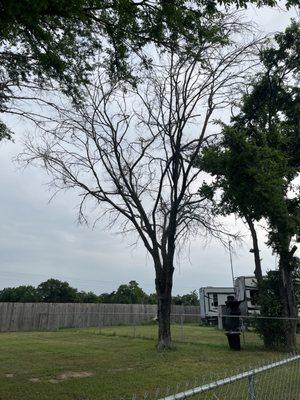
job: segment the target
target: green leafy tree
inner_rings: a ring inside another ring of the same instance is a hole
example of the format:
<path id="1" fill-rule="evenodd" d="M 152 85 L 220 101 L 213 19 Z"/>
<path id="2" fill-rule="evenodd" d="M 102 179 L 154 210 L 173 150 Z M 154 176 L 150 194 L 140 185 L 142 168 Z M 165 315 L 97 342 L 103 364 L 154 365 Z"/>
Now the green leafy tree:
<path id="1" fill-rule="evenodd" d="M 82 292 L 78 292 L 76 295 L 75 301 L 79 303 L 96 303 L 100 302 L 99 297 L 95 293 L 91 292 L 87 292 L 81 291 Z"/>
<path id="2" fill-rule="evenodd" d="M 118 79 L 130 79 L 131 75 L 130 57 L 133 53 L 138 56 L 143 63 L 148 64 L 151 60 L 142 52 L 146 45 L 155 44 L 161 49 L 167 48 L 197 55 L 197 50 L 205 41 L 209 42 L 226 40 L 226 37 L 214 23 L 214 16 L 220 14 L 218 6 L 223 5 L 228 6 L 247 7 L 246 0 L 175 0 L 170 2 L 165 0 L 152 1 L 116 0 L 63 0 L 59 1 L 47 0 L 0 0 L 0 112 L 13 112 L 25 116 L 26 112 L 22 108 L 11 111 L 11 103 L 19 96 L 18 89 L 48 87 L 57 81 L 65 92 L 78 100 L 78 85 L 89 78 L 89 73 L 96 61 L 97 66 L 100 61 L 109 71 L 111 76 Z M 252 4 L 274 6 L 278 3 L 273 0 L 251 0 Z M 12 137 L 10 132 L 2 122 L 0 128 L 0 139 Z M 297 0 L 287 1 L 287 7 L 297 4 Z M 24 98 L 24 90 L 20 97 Z"/>
<path id="3" fill-rule="evenodd" d="M 198 296 L 196 290 L 195 290 L 191 292 L 191 293 L 180 296 L 180 295 L 173 297 L 173 304 L 178 305 L 188 305 L 197 306 L 199 305 L 199 301 Z"/>
<path id="4" fill-rule="evenodd" d="M 81 0 L 66 1 L 38 0 L 31 1 L 25 0 L 2 0 L 0 6 L 0 112 L 11 112 L 23 115 L 24 109 L 12 110 L 12 103 L 18 98 L 30 97 L 27 90 L 49 87 L 57 81 L 65 91 L 75 96 L 77 84 L 87 79 L 88 72 L 91 68 L 92 55 L 98 46 L 95 36 L 95 26 L 88 20 L 84 9 L 89 3 Z M 0 128 L 0 138 L 11 138 L 11 133 L 2 122 Z"/>
<path id="5" fill-rule="evenodd" d="M 156 304 L 158 303 L 157 298 L 157 294 L 155 293 L 150 293 L 148 297 L 147 302 L 149 304 Z"/>
<path id="6" fill-rule="evenodd" d="M 108 304 L 111 303 L 115 303 L 114 297 L 115 293 L 114 291 L 111 293 L 103 293 L 99 295 L 99 301 L 100 303 L 104 303 Z"/>
<path id="7" fill-rule="evenodd" d="M 76 301 L 77 295 L 77 289 L 73 288 L 66 282 L 61 281 L 56 279 L 48 279 L 47 281 L 43 282 L 37 287 L 37 291 L 42 301 L 42 302 L 65 303 L 71 303 Z"/>
<path id="8" fill-rule="evenodd" d="M 17 83 L 28 80 L 32 74 L 43 81 L 49 78 L 62 78 L 66 84 L 76 79 L 90 67 L 90 58 L 96 50 L 102 51 L 107 63 L 112 71 L 123 69 L 130 54 L 142 50 L 145 45 L 153 43 L 161 47 L 169 47 L 194 51 L 205 40 L 221 40 L 220 32 L 214 24 L 214 15 L 220 14 L 218 5 L 246 7 L 248 2 L 261 6 L 276 6 L 277 0 L 253 0 L 249 2 L 244 0 L 175 0 L 171 2 L 163 0 L 151 1 L 118 0 L 113 2 L 109 0 L 63 0 L 59 1 L 47 0 L 1 0 L 0 36 L 2 73 Z M 287 7 L 298 4 L 298 0 L 291 0 L 286 3 Z M 202 23 L 211 18 L 211 23 L 208 27 Z"/>
<path id="9" fill-rule="evenodd" d="M 300 72 L 300 23 L 293 22 L 284 33 L 275 36 L 276 45 L 262 52 L 262 60 L 264 64 L 265 71 L 255 85 L 251 94 L 244 99 L 243 113 L 237 123 L 244 125 L 248 132 L 248 136 L 254 140 L 258 146 L 265 148 L 265 157 L 269 162 L 269 166 L 258 170 L 254 167 L 256 182 L 253 188 L 257 194 L 256 206 L 260 201 L 259 207 L 263 209 L 264 216 L 267 220 L 269 228 L 269 244 L 279 256 L 280 288 L 280 295 L 283 317 L 297 318 L 297 305 L 293 283 L 294 255 L 297 247 L 291 245 L 292 238 L 299 232 L 300 224 L 300 194 L 294 180 L 299 175 L 300 167 L 300 122 L 299 118 L 300 102 L 299 76 Z M 296 347 L 296 320 L 288 320 L 285 324 L 285 338 L 287 347 Z"/>
<path id="10" fill-rule="evenodd" d="M 41 301 L 41 298 L 38 292 L 34 287 L 29 285 L 27 286 L 24 285 L 22 286 L 11 288 L 4 288 L 4 289 L 0 291 L 0 302 L 22 302 L 24 303 L 37 302 Z"/>
<path id="11" fill-rule="evenodd" d="M 255 221 L 259 221 L 263 215 L 263 211 L 257 202 L 257 192 L 251 190 L 256 182 L 256 176 L 253 172 L 253 165 L 257 165 L 257 169 L 268 170 L 270 164 L 270 160 L 277 166 L 274 153 L 267 156 L 265 152 L 270 150 L 257 145 L 252 142 L 248 142 L 247 132 L 239 127 L 238 128 L 228 127 L 224 126 L 221 140 L 206 147 L 196 163 L 197 166 L 213 175 L 216 179 L 210 184 L 204 183 L 200 189 L 200 193 L 211 200 L 214 205 L 214 212 L 225 216 L 234 213 L 246 221 L 249 227 L 252 237 L 255 266 L 254 272 L 258 282 L 262 279 L 262 270 L 257 236 L 255 226 Z M 255 207 L 253 207 L 253 203 L 257 203 Z"/>
<path id="12" fill-rule="evenodd" d="M 276 270 L 277 271 L 268 271 L 266 275 L 262 280 L 260 284 L 260 289 L 258 299 L 258 304 L 260 304 L 260 312 L 262 316 L 270 317 L 266 319 L 258 318 L 254 320 L 254 325 L 256 330 L 263 340 L 266 347 L 273 348 L 277 348 L 284 347 L 286 344 L 285 322 L 281 319 L 283 311 L 280 292 L 281 285 L 280 280 L 280 271 Z M 296 296 L 296 301 L 299 308 L 300 303 L 300 288 L 299 271 L 300 273 L 299 264 L 299 259 L 295 256 L 293 261 L 294 265 L 292 277 L 293 286 Z M 277 320 L 276 317 L 280 317 Z"/>
<path id="13" fill-rule="evenodd" d="M 12 133 L 4 123 L 0 120 L 0 141 L 4 139 L 8 140 L 12 140 Z M 1 113 L 1 108 L 0 110 Z M 0 106 L 1 107 L 1 103 Z"/>
<path id="14" fill-rule="evenodd" d="M 298 83 L 300 68 L 299 56 L 300 52 L 300 23 L 293 22 L 284 32 L 276 35 L 274 44 L 261 52 L 263 71 L 256 79 L 249 93 L 244 96 L 240 113 L 232 119 L 232 124 L 223 128 L 221 141 L 208 147 L 198 161 L 202 167 L 216 176 L 216 182 L 212 185 L 205 185 L 201 190 L 212 198 L 216 188 L 222 189 L 220 202 L 216 205 L 224 212 L 236 212 L 245 218 L 249 217 L 254 220 L 266 219 L 268 226 L 268 243 L 279 256 L 279 277 L 281 309 L 283 317 L 294 318 L 298 315 L 292 277 L 296 247 L 291 245 L 292 239 L 299 232 L 300 222 L 299 189 L 294 182 L 300 171 L 300 143 L 299 126 L 300 92 Z M 296 322 L 291 319 L 285 322 L 285 343 L 288 348 L 296 347 Z"/>
<path id="15" fill-rule="evenodd" d="M 117 291 L 115 292 L 114 297 L 114 303 L 127 304 L 140 304 L 147 303 L 147 294 L 141 289 L 136 281 L 131 281 L 126 285 L 120 285 Z"/>

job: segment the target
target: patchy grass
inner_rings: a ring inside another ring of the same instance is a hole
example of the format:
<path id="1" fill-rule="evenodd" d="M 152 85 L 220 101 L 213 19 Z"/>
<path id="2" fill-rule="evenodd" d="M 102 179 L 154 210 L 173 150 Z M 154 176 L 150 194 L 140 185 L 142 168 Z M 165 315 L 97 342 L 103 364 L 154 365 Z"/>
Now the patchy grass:
<path id="1" fill-rule="evenodd" d="M 141 395 L 145 391 L 153 391 L 158 387 L 176 386 L 176 383 L 188 381 L 192 384 L 194 377 L 202 377 L 202 380 L 210 380 L 212 371 L 217 374 L 225 370 L 242 368 L 278 357 L 278 353 L 264 351 L 253 333 L 253 343 L 241 352 L 229 352 L 224 334 L 212 328 L 185 325 L 183 333 L 180 326 L 173 327 L 174 336 L 186 340 L 186 343 L 176 343 L 176 347 L 171 351 L 158 353 L 155 348 L 155 340 L 144 339 L 154 337 L 155 326 L 141 326 L 135 329 L 135 338 L 130 337 L 133 327 L 120 327 L 93 329 L 72 329 L 53 332 L 34 332 L 0 333 L 0 400 L 95 400 L 130 399 L 134 393 Z M 149 327 L 153 330 L 150 335 Z"/>

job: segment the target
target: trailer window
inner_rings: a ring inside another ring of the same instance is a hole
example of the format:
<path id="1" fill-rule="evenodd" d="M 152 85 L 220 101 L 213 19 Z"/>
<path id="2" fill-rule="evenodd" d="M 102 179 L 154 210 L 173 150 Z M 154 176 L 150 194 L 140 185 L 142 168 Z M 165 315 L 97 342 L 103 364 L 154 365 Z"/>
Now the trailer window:
<path id="1" fill-rule="evenodd" d="M 218 306 L 218 297 L 217 293 L 213 293 L 213 306 L 216 307 Z"/>

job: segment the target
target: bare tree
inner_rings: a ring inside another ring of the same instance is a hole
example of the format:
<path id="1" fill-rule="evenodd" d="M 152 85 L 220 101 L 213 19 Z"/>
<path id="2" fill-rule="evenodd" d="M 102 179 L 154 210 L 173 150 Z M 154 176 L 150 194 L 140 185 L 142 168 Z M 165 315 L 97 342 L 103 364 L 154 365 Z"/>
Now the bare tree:
<path id="1" fill-rule="evenodd" d="M 180 59 L 173 53 L 165 54 L 160 60 L 160 65 L 153 67 L 135 87 L 125 90 L 124 86 L 106 81 L 106 74 L 100 71 L 93 85 L 85 86 L 86 103 L 75 108 L 60 109 L 56 118 L 38 144 L 33 140 L 27 143 L 26 159 L 43 165 L 53 177 L 52 183 L 58 189 L 73 188 L 78 189 L 81 197 L 80 218 L 85 220 L 88 201 L 92 199 L 101 210 L 100 217 L 108 216 L 112 225 L 118 223 L 124 233 L 134 231 L 141 240 L 152 258 L 155 271 L 155 282 L 158 301 L 158 349 L 171 347 L 170 315 L 175 253 L 179 245 L 191 234 L 207 234 L 219 237 L 225 232 L 213 215 L 208 204 L 199 194 L 198 190 L 201 171 L 193 167 L 195 159 L 210 134 L 210 122 L 215 111 L 229 106 L 238 87 L 244 83 L 253 65 L 256 42 L 241 44 L 232 41 L 224 46 L 218 44 L 202 47 L 200 59 Z"/>

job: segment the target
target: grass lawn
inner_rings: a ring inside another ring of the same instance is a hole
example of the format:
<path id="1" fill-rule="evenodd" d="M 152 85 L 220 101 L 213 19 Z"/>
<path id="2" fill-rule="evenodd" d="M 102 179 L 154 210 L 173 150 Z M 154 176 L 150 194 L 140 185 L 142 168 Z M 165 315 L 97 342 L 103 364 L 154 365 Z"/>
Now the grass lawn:
<path id="1" fill-rule="evenodd" d="M 102 328 L 101 332 L 97 329 L 72 329 L 53 332 L 0 333 L 0 400 L 90 400 L 131 399 L 133 394 L 141 395 L 146 391 L 153 391 L 157 388 L 176 387 L 176 384 L 188 381 L 190 386 L 194 386 L 194 378 L 198 377 L 202 383 L 212 380 L 212 373 L 219 374 L 226 369 L 238 369 L 273 359 L 278 357 L 278 353 L 264 351 L 253 333 L 252 341 L 242 352 L 229 352 L 223 333 L 215 329 L 190 325 L 184 327 L 183 333 L 179 326 L 174 327 L 174 338 L 185 339 L 185 343 L 177 342 L 174 350 L 158 353 L 155 348 L 155 340 L 146 339 L 155 327 L 147 326 L 137 327 L 134 332 L 132 327 L 124 327 Z M 136 338 L 128 337 L 134 333 Z"/>

